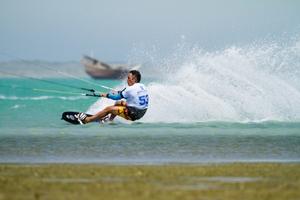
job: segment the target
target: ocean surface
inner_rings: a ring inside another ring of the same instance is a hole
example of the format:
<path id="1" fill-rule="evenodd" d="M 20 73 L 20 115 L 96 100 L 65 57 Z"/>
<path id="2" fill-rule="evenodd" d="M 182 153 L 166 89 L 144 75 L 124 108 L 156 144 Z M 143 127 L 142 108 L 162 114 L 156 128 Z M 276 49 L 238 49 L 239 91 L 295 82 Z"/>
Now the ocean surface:
<path id="1" fill-rule="evenodd" d="M 192 163 L 249 162 L 300 162 L 300 42 L 296 40 L 286 44 L 263 44 L 244 47 L 232 47 L 214 52 L 206 52 L 197 48 L 187 50 L 183 47 L 169 58 L 151 63 L 140 69 L 143 75 L 143 81 L 147 86 L 150 96 L 150 104 L 147 114 L 139 121 L 133 123 L 117 118 L 114 123 L 105 124 L 93 123 L 82 126 L 69 124 L 61 120 L 61 113 L 65 111 L 81 111 L 94 114 L 114 101 L 80 95 L 88 92 L 79 88 L 95 89 L 99 92 L 109 92 L 103 86 L 120 89 L 125 86 L 125 80 L 93 80 L 86 76 L 80 65 L 69 65 L 65 63 L 44 63 L 40 61 L 25 62 L 21 61 L 0 62 L 0 163 L 98 163 L 139 164 Z"/>

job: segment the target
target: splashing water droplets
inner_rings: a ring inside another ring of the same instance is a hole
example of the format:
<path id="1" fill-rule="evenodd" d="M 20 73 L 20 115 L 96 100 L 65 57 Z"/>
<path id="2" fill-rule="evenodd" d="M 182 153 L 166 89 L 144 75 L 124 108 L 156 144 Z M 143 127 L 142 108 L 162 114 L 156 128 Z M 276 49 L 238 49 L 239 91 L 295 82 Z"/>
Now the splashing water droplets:
<path id="1" fill-rule="evenodd" d="M 150 104 L 146 116 L 140 121 L 149 122 L 189 122 L 212 121 L 260 121 L 265 120 L 300 121 L 300 46 L 300 42 L 296 41 L 289 44 L 282 45 L 274 43 L 264 44 L 257 44 L 246 47 L 232 47 L 221 51 L 207 52 L 196 47 L 188 49 L 184 45 L 175 53 L 169 58 L 165 59 L 161 62 L 156 61 L 152 69 L 156 72 L 153 77 L 160 81 L 153 81 L 147 85 L 150 97 Z M 152 72 L 147 69 L 141 68 L 142 74 L 148 74 Z"/>

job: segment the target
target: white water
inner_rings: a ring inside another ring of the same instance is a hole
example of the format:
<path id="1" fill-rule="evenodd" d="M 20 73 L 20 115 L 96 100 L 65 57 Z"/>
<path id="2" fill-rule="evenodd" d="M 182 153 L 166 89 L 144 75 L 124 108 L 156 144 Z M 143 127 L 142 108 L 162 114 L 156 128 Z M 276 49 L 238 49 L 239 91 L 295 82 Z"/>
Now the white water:
<path id="1" fill-rule="evenodd" d="M 151 73 L 151 70 L 156 73 L 158 81 L 153 81 L 147 85 L 150 96 L 150 105 L 147 113 L 141 121 L 146 122 L 189 122 L 212 121 L 237 121 L 241 122 L 270 120 L 289 121 L 300 121 L 300 40 L 294 40 L 281 44 L 275 43 L 261 44 L 257 44 L 245 47 L 231 47 L 221 51 L 209 52 L 204 51 L 199 48 L 181 48 L 172 56 L 160 62 L 153 63 L 153 69 L 141 69 L 142 73 Z M 112 103 L 108 101 L 101 101 L 95 104 L 99 110 L 99 105 L 104 106 Z"/>

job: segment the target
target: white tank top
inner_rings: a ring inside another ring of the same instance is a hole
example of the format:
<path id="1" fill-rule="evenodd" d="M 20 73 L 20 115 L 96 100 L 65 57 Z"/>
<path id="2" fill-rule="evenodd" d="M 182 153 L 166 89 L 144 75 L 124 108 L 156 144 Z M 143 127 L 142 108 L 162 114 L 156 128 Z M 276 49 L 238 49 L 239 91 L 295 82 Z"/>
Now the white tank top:
<path id="1" fill-rule="evenodd" d="M 130 86 L 129 86 L 122 91 L 122 96 L 126 99 L 127 105 L 128 106 L 135 107 L 139 109 L 144 109 L 148 108 L 148 102 L 149 100 L 148 93 L 144 85 L 140 83 L 135 83 L 134 85 Z"/>

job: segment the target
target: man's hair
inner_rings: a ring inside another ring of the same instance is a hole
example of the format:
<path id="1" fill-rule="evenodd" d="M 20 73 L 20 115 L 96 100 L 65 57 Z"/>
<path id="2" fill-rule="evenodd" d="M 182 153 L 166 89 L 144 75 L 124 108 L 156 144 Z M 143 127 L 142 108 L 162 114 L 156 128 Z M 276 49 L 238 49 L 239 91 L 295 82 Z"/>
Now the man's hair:
<path id="1" fill-rule="evenodd" d="M 128 72 L 131 73 L 136 79 L 137 83 L 139 83 L 141 79 L 141 75 L 139 71 L 135 70 L 132 70 Z"/>

